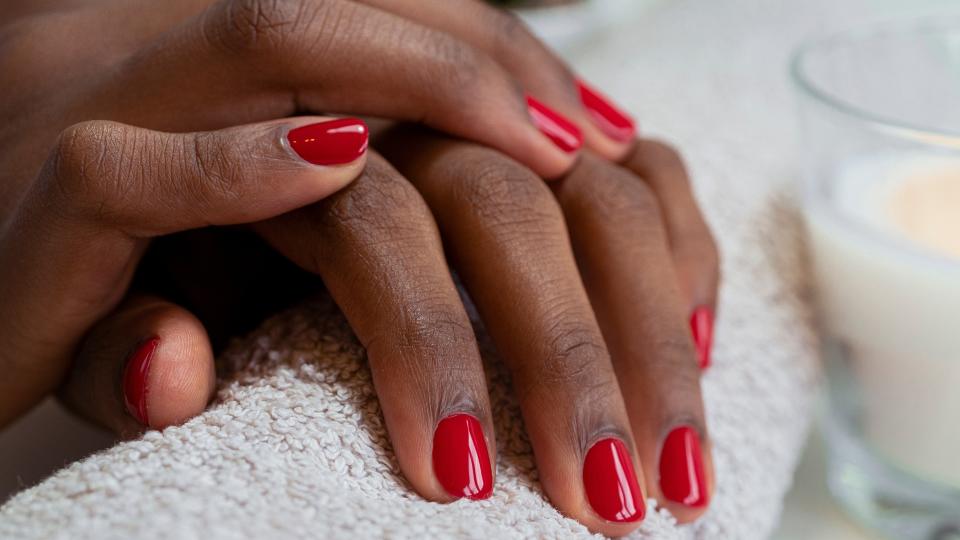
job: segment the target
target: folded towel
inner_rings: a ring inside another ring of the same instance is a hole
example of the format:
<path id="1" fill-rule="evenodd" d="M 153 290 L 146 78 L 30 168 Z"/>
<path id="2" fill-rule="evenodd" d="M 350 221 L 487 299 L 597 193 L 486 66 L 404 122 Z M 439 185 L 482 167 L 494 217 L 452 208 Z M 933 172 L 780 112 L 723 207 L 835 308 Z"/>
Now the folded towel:
<path id="1" fill-rule="evenodd" d="M 481 538 L 590 537 L 588 530 L 554 510 L 543 496 L 517 407 L 499 362 L 486 353 L 498 447 L 497 486 L 492 499 L 440 505 L 423 501 L 408 488 L 393 457 L 361 350 L 330 302 L 320 299 L 269 320 L 255 333 L 233 344 L 220 360 L 222 378 L 216 402 L 206 413 L 184 425 L 125 442 L 68 467 L 37 486 L 16 495 L 0 509 L 0 538 L 201 538 L 205 540 L 237 538 L 375 537 L 418 538 L 456 535 Z M 797 223 L 785 182 L 791 177 L 792 104 L 785 72 L 790 48 L 827 15 L 853 12 L 854 2 L 771 0 L 682 0 L 663 4 L 640 21 L 596 37 L 587 50 L 570 53 L 581 72 L 638 114 L 644 131 L 665 133 L 685 151 L 698 194 L 722 246 L 724 282 L 719 310 L 714 365 L 702 379 L 713 447 L 718 490 L 707 515 L 695 524 L 679 528 L 666 512 L 651 510 L 637 538 L 764 538 L 774 529 L 808 427 L 817 370 Z"/>

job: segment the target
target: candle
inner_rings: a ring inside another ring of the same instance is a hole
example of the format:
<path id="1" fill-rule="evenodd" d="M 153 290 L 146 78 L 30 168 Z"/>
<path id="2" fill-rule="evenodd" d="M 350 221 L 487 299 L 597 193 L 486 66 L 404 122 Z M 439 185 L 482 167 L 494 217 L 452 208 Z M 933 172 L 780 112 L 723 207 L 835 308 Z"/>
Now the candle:
<path id="1" fill-rule="evenodd" d="M 892 465 L 938 484 L 960 487 L 960 158 L 938 154 L 901 152 L 847 159 L 817 196 L 808 198 L 805 213 L 826 349 L 840 352 L 856 386 L 848 389 L 849 398 L 855 398 L 857 423 L 867 443 Z"/>

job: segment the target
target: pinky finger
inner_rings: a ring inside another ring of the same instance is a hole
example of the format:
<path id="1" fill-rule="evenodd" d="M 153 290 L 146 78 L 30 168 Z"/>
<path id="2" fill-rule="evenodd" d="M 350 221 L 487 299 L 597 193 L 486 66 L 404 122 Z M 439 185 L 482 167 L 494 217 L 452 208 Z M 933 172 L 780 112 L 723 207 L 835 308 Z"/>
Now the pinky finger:
<path id="1" fill-rule="evenodd" d="M 146 428 L 160 429 L 181 423 L 203 412 L 214 391 L 215 377 L 213 354 L 206 331 L 198 319 L 181 307 L 156 297 L 134 294 L 93 328 L 83 343 L 73 367 L 60 391 L 60 399 L 77 414 L 122 436 L 134 435 Z"/>

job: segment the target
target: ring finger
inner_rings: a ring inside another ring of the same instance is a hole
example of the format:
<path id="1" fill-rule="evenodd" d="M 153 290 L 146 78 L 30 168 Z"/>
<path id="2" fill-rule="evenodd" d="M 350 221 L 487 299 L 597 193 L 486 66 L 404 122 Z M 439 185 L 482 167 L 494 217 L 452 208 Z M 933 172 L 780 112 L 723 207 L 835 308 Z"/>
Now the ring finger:
<path id="1" fill-rule="evenodd" d="M 645 467 L 648 490 L 682 522 L 692 521 L 706 510 L 713 488 L 713 470 L 700 390 L 700 373 L 698 357 L 686 320 L 687 304 L 680 290 L 658 198 L 652 190 L 627 170 L 587 154 L 571 174 L 555 184 L 555 192 L 569 224 L 574 251 L 606 340 L 611 350 L 619 384 L 625 398 L 642 463 Z"/>

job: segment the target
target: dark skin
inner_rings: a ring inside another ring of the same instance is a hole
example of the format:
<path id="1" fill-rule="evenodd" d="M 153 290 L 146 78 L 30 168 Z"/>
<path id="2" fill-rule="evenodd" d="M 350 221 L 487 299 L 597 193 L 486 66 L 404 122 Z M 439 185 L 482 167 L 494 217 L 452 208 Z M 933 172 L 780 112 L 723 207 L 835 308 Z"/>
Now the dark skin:
<path id="1" fill-rule="evenodd" d="M 472 0 L 434 2 L 403 0 L 252 2 L 103 2 L 7 2 L 0 12 L 0 75 L 3 87 L 0 157 L 0 346 L 0 425 L 7 424 L 56 389 L 71 409 L 121 434 L 144 430 L 126 410 L 114 383 L 130 349 L 149 336 L 161 336 L 150 372 L 150 428 L 177 424 L 203 411 L 215 387 L 212 340 L 237 328 L 223 322 L 231 313 L 265 307 L 237 301 L 250 285 L 297 298 L 304 275 L 320 276 L 365 347 L 399 465 L 416 491 L 431 501 L 453 500 L 435 478 L 429 451 L 436 424 L 450 413 L 467 412 L 479 419 L 490 448 L 495 448 L 490 408 L 475 337 L 450 272 L 460 275 L 513 378 L 546 493 L 555 507 L 599 533 L 622 536 L 640 524 L 606 522 L 590 508 L 580 479 L 584 455 L 600 435 L 624 440 L 646 495 L 656 497 L 684 523 L 706 511 L 660 498 L 657 463 L 664 436 L 680 422 L 692 426 L 701 438 L 710 491 L 714 479 L 688 314 L 698 306 L 715 306 L 718 277 L 717 253 L 677 152 L 659 141 L 613 141 L 593 126 L 578 100 L 571 71 L 511 17 Z M 388 129 L 373 140 L 374 150 L 343 166 L 317 168 L 296 159 L 279 143 L 283 130 L 319 120 L 302 113 L 370 115 L 426 123 L 436 131 L 406 125 Z M 534 94 L 582 127 L 586 148 L 578 154 L 562 153 L 528 122 L 522 93 Z M 262 268 L 246 264 L 215 273 L 232 255 L 187 249 L 215 244 L 242 260 L 270 246 Z M 300 280 L 266 279 L 279 273 Z"/>

